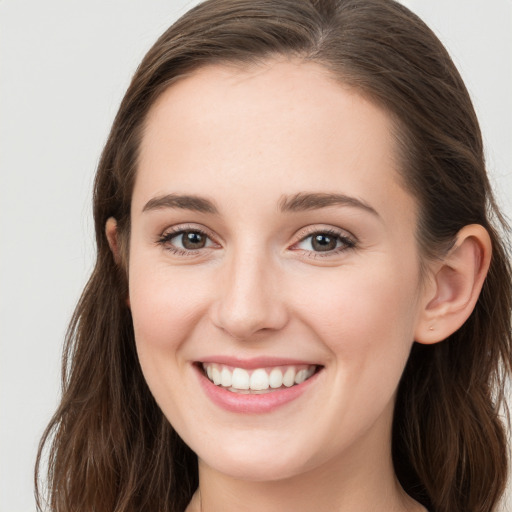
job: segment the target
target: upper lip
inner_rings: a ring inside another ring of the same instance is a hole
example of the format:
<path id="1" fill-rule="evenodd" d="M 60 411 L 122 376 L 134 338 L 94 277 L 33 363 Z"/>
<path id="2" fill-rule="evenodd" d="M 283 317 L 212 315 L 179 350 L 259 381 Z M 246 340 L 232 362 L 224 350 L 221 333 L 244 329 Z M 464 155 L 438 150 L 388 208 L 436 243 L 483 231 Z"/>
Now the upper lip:
<path id="1" fill-rule="evenodd" d="M 281 366 L 302 365 L 318 365 L 318 363 L 296 359 L 277 357 L 263 356 L 252 358 L 241 358 L 230 356 L 224 356 L 216 355 L 214 356 L 210 356 L 200 360 L 199 362 L 204 364 L 209 363 L 213 363 L 225 365 L 237 368 L 242 368 L 247 370 L 260 368 Z"/>

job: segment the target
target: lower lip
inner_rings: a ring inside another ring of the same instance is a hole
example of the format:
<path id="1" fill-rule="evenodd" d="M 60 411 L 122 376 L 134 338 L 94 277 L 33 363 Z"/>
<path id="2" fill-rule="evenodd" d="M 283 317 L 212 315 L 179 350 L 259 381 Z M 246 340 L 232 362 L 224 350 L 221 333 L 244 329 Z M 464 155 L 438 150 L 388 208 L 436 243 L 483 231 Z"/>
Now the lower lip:
<path id="1" fill-rule="evenodd" d="M 238 413 L 244 413 L 259 414 L 273 411 L 298 398 L 315 383 L 320 372 L 315 373 L 314 375 L 302 383 L 289 388 L 285 388 L 260 394 L 246 394 L 233 392 L 212 383 L 202 372 L 200 368 L 196 367 L 196 371 L 201 385 L 206 394 L 215 404 L 228 411 Z"/>

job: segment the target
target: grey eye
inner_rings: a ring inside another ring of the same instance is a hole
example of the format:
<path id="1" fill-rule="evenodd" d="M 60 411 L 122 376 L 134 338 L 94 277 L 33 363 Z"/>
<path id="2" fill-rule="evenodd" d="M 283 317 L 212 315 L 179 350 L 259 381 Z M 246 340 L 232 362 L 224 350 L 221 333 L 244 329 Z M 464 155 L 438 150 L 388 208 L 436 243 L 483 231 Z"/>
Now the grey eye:
<path id="1" fill-rule="evenodd" d="M 167 234 L 161 238 L 160 242 L 178 249 L 189 251 L 197 250 L 210 247 L 216 244 L 204 233 L 202 231 L 190 229 Z"/>
<path id="2" fill-rule="evenodd" d="M 322 232 L 317 232 L 310 235 L 305 238 L 298 243 L 297 247 L 303 250 L 315 252 L 326 252 L 334 250 L 344 245 L 339 235 Z"/>
<path id="3" fill-rule="evenodd" d="M 337 248 L 338 238 L 330 235 L 319 233 L 311 237 L 311 245 L 314 251 L 328 251 L 333 250 Z"/>
<path id="4" fill-rule="evenodd" d="M 190 250 L 199 249 L 205 247 L 207 240 L 207 236 L 199 232 L 195 231 L 187 231 L 175 238 L 181 237 L 181 243 L 184 248 Z"/>

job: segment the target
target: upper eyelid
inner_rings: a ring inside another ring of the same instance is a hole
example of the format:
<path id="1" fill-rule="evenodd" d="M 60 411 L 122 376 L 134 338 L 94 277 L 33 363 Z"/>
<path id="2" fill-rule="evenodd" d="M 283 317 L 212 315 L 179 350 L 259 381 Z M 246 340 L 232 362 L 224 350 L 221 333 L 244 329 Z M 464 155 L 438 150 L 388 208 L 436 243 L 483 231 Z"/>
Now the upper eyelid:
<path id="1" fill-rule="evenodd" d="M 316 233 L 326 233 L 343 238 L 350 238 L 355 244 L 358 240 L 357 237 L 348 230 L 331 226 L 327 227 L 328 226 L 323 227 L 318 225 L 306 226 L 308 227 L 303 228 L 297 232 L 297 240 L 294 244 Z"/>
<path id="2" fill-rule="evenodd" d="M 296 247 L 301 243 L 317 233 L 326 234 L 330 236 L 334 236 L 342 241 L 345 246 L 344 248 L 338 248 L 331 250 L 323 252 L 314 251 L 305 249 L 299 249 L 305 252 L 316 254 L 320 255 L 321 254 L 325 256 L 332 255 L 342 251 L 348 248 L 353 248 L 357 247 L 357 241 L 347 236 L 340 234 L 325 232 L 317 231 L 303 237 L 290 246 L 291 249 L 295 251 L 299 250 L 298 248 L 294 249 Z"/>
<path id="3" fill-rule="evenodd" d="M 204 226 L 195 224 L 180 224 L 180 225 L 168 227 L 163 230 L 159 236 L 160 239 L 169 235 L 177 236 L 184 232 L 191 231 L 195 231 L 205 235 L 213 241 L 217 241 L 220 237 L 212 231 Z"/>

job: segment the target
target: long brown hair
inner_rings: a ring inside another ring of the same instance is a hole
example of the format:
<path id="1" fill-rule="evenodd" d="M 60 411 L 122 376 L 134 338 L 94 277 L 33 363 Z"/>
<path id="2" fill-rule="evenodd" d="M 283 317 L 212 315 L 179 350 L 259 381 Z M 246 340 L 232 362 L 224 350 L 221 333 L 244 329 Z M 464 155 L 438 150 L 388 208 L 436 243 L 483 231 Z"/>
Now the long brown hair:
<path id="1" fill-rule="evenodd" d="M 63 361 L 63 399 L 42 438 L 36 468 L 36 491 L 40 510 L 46 497 L 50 509 L 57 512 L 183 511 L 198 484 L 197 459 L 165 419 L 147 387 L 137 360 L 131 317 L 126 303 L 127 291 L 126 262 L 116 265 L 104 234 L 107 218 L 116 217 L 126 259 L 130 225 L 130 206 L 139 146 L 146 114 L 158 96 L 177 79 L 204 65 L 215 63 L 253 63 L 279 54 L 316 62 L 330 70 L 335 77 L 386 109 L 395 121 L 397 143 L 402 154 L 402 181 L 421 206 L 416 237 L 424 259 L 439 256 L 453 241 L 457 232 L 466 224 L 479 223 L 491 234 L 493 253 L 491 267 L 475 309 L 463 327 L 441 343 L 425 347 L 415 343 L 398 389 L 393 429 L 393 460 L 400 483 L 411 496 L 435 512 L 489 512 L 495 510 L 507 478 L 507 441 L 500 417 L 505 379 L 512 369 L 511 310 L 511 268 L 499 230 L 507 229 L 495 203 L 485 169 L 482 140 L 475 112 L 462 80 L 444 47 L 419 18 L 393 0 L 209 0 L 189 11 L 160 37 L 141 63 L 122 102 L 99 163 L 94 190 L 94 215 L 98 253 L 96 266 L 75 311 L 67 335 Z M 43 452 L 48 456 L 48 486 L 46 496 L 37 485 Z"/>

